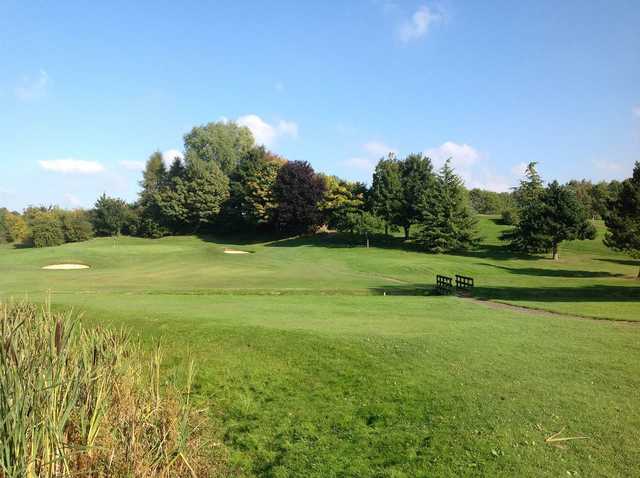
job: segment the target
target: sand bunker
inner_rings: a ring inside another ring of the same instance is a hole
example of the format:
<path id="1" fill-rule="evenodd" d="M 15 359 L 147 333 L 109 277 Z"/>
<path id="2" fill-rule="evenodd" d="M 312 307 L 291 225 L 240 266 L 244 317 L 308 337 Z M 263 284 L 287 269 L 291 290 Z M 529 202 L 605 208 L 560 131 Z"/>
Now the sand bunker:
<path id="1" fill-rule="evenodd" d="M 224 253 L 229 254 L 248 254 L 251 252 L 237 250 L 227 249 L 226 250 L 225 248 Z"/>
<path id="2" fill-rule="evenodd" d="M 64 264 L 55 264 L 42 267 L 42 269 L 53 270 L 71 270 L 84 269 L 88 269 L 91 267 L 90 266 L 82 264 L 75 264 L 68 263 Z"/>

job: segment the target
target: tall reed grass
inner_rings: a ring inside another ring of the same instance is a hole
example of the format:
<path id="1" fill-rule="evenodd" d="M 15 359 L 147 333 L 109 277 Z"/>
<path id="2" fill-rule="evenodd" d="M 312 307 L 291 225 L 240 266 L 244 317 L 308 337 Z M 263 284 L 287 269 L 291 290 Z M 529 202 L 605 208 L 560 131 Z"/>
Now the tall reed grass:
<path id="1" fill-rule="evenodd" d="M 203 414 L 193 409 L 190 394 L 194 371 L 193 361 L 189 361 L 183 390 L 161 382 L 162 351 L 158 346 L 150 359 L 125 331 L 82 327 L 78 317 L 71 312 L 60 313 L 52 312 L 50 306 L 39 307 L 27 302 L 0 303 L 0 478 L 53 478 L 77 476 L 106 477 L 173 477 L 208 476 L 215 473 L 205 457 L 199 431 L 204 422 Z"/>

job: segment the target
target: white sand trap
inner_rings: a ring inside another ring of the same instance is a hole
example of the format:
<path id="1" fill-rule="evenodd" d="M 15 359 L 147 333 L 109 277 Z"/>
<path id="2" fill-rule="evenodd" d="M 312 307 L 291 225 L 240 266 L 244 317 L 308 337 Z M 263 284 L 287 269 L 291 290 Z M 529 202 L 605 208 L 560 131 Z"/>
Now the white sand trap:
<path id="1" fill-rule="evenodd" d="M 51 270 L 71 270 L 84 269 L 88 269 L 91 267 L 90 266 L 82 264 L 76 264 L 67 263 L 63 264 L 55 264 L 42 267 L 42 269 Z"/>
<path id="2" fill-rule="evenodd" d="M 250 252 L 237 250 L 230 249 L 226 249 L 225 248 L 224 253 L 229 254 L 250 254 Z"/>

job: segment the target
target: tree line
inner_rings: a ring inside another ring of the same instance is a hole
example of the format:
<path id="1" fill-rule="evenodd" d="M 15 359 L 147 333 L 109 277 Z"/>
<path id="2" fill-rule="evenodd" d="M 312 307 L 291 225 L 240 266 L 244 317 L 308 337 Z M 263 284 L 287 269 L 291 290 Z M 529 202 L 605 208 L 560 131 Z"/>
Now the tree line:
<path id="1" fill-rule="evenodd" d="M 619 182 L 572 181 L 562 185 L 555 181 L 544 186 L 534 163 L 528 164 L 524 180 L 511 192 L 499 193 L 477 189 L 467 190 L 448 160 L 436 171 L 430 158 L 418 153 L 399 158 L 392 154 L 379 160 L 373 173 L 371 186 L 316 172 L 308 162 L 287 160 L 261 146 L 256 146 L 250 130 L 231 122 L 216 122 L 193 128 L 184 138 L 184 158 L 175 158 L 167 168 L 160 152 L 154 152 L 147 161 L 141 177 L 139 198 L 133 204 L 102 194 L 90 211 L 66 211 L 56 207 L 29 207 L 21 214 L 0 208 L 0 242 L 14 242 L 40 247 L 84 240 L 94 236 L 128 235 L 155 238 L 173 234 L 250 232 L 290 235 L 314 232 L 324 228 L 367 238 L 373 235 L 387 236 L 402 231 L 403 237 L 427 251 L 438 252 L 469 249 L 478 243 L 475 214 L 501 214 L 503 222 L 514 225 L 501 237 L 511 249 L 530 253 L 551 252 L 557 259 L 559 245 L 565 240 L 594 238 L 596 234 L 590 219 L 603 218 L 609 230 L 605 239 L 608 246 L 637 256 L 640 246 L 637 239 L 640 235 L 640 174 L 637 164 L 632 178 Z"/>

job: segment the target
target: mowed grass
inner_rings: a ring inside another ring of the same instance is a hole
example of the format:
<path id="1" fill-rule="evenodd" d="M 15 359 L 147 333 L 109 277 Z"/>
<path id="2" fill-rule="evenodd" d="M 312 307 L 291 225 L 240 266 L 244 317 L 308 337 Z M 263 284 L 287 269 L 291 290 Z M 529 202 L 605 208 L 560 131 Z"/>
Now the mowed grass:
<path id="1" fill-rule="evenodd" d="M 636 263 L 610 252 L 599 241 L 563 245 L 559 264 L 542 257 L 516 257 L 500 248 L 496 238 L 501 228 L 488 217 L 480 222 L 486 240 L 479 250 L 463 255 L 431 255 L 390 248 L 343 247 L 335 238 L 326 237 L 251 244 L 181 237 L 153 241 L 129 238 L 92 240 L 88 243 L 41 250 L 0 248 L 0 294 L 40 297 L 50 288 L 57 305 L 84 310 L 86 322 L 131 327 L 149 344 L 160 336 L 169 355 L 166 365 L 178 375 L 186 352 L 193 352 L 199 367 L 195 388 L 200 403 L 207 408 L 219 432 L 211 437 L 211 447 L 222 442 L 229 450 L 230 473 L 240 476 L 337 476 L 369 477 L 464 476 L 640 476 L 640 324 L 539 316 L 508 310 L 496 310 L 458 298 L 426 296 L 436 273 L 474 275 L 479 296 L 579 315 L 628 320 L 640 319 Z M 93 267 L 84 271 L 41 271 L 40 266 L 60 262 L 84 262 Z M 546 444 L 545 438 L 562 430 L 561 436 L 586 438 Z M 224 255 L 224 247 L 253 251 L 250 255 Z"/>

